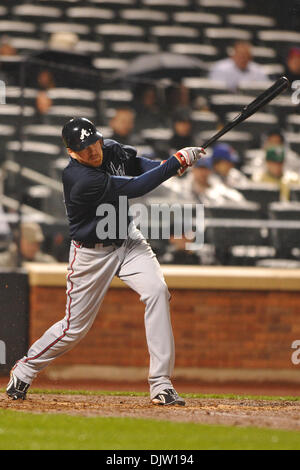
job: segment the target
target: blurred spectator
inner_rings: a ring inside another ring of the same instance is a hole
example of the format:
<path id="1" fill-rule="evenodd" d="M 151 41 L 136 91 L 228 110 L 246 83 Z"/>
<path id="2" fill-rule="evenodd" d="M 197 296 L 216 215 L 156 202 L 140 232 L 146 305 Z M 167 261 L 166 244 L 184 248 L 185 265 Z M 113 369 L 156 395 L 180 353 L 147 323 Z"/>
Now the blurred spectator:
<path id="1" fill-rule="evenodd" d="M 0 56 L 13 56 L 17 55 L 17 50 L 12 46 L 8 37 L 4 36 L 3 36 L 0 41 Z"/>
<path id="2" fill-rule="evenodd" d="M 291 83 L 296 80 L 300 80 L 300 47 L 294 47 L 290 49 L 287 59 L 285 74 L 290 81 Z"/>
<path id="3" fill-rule="evenodd" d="M 111 139 L 115 140 L 123 144 L 132 144 L 137 143 L 132 141 L 133 140 L 132 135 L 135 123 L 135 114 L 131 109 L 127 108 L 121 108 L 123 109 L 118 109 L 112 119 L 110 120 L 109 125 L 113 132 Z"/>
<path id="4" fill-rule="evenodd" d="M 40 226 L 35 223 L 25 222 L 21 224 L 20 245 L 20 251 L 23 262 L 34 261 L 34 262 L 47 263 L 56 262 L 56 260 L 51 256 L 41 252 L 41 245 L 44 240 L 44 236 Z M 3 267 L 12 268 L 17 267 L 18 259 L 18 251 L 16 242 L 12 242 L 9 246 L 7 251 L 0 254 L 0 266 Z"/>
<path id="5" fill-rule="evenodd" d="M 0 206 L 0 241 L 7 240 L 8 240 L 11 234 L 10 228 L 8 223 L 5 218 L 5 214 L 1 204 Z"/>
<path id="6" fill-rule="evenodd" d="M 265 151 L 265 168 L 253 174 L 253 180 L 256 182 L 261 182 L 277 184 L 280 189 L 280 198 L 283 202 L 289 200 L 290 192 L 290 186 L 300 184 L 300 180 L 299 176 L 296 172 L 285 170 L 284 166 L 285 162 L 285 149 L 281 146 L 277 146 L 272 147 L 268 146 Z"/>
<path id="7" fill-rule="evenodd" d="M 175 113 L 176 114 L 178 109 L 186 108 L 190 108 L 190 91 L 187 87 L 182 84 L 176 84 L 166 87 L 165 92 L 166 110 L 172 121 Z"/>
<path id="8" fill-rule="evenodd" d="M 233 148 L 226 144 L 218 144 L 213 148 L 212 158 L 212 162 L 215 180 L 221 182 L 225 185 L 229 187 L 242 186 L 247 186 L 250 182 L 248 178 L 234 166 L 239 162 L 239 157 L 235 152 Z"/>
<path id="9" fill-rule="evenodd" d="M 221 205 L 227 202 L 239 202 L 244 200 L 243 195 L 234 189 L 227 186 L 213 176 L 213 161 L 212 157 L 203 157 L 192 167 L 192 176 L 191 187 L 193 196 L 199 201 L 204 204 L 212 204 Z"/>
<path id="10" fill-rule="evenodd" d="M 245 200 L 242 194 L 238 191 L 223 184 L 221 180 L 214 176 L 211 157 L 203 157 L 195 163 L 192 168 L 188 170 L 182 177 L 174 177 L 163 183 L 163 185 L 173 191 L 177 192 L 180 196 L 183 202 L 199 202 L 203 204 L 208 204 L 221 205 L 227 202 L 236 202 L 238 203 Z"/>
<path id="11" fill-rule="evenodd" d="M 162 104 L 159 100 L 157 88 L 155 85 L 150 85 L 140 84 L 136 87 L 135 94 L 136 118 L 136 124 L 135 128 L 137 132 L 146 129 L 152 128 L 167 127 L 168 124 Z"/>
<path id="12" fill-rule="evenodd" d="M 243 81 L 267 81 L 268 78 L 260 65 L 252 61 L 252 53 L 251 49 L 252 47 L 250 43 L 242 41 L 239 41 L 234 44 L 232 56 L 228 58 L 217 61 L 212 67 L 209 74 L 209 78 L 216 80 L 225 82 L 229 90 L 233 92 L 236 91 L 239 85 Z"/>
<path id="13" fill-rule="evenodd" d="M 36 101 L 36 109 L 39 116 L 47 115 L 48 112 L 52 105 L 52 101 L 48 94 L 48 90 L 55 88 L 55 83 L 53 74 L 47 69 L 44 69 L 39 72 L 37 76 L 37 83 L 39 90 L 37 94 Z"/>
<path id="14" fill-rule="evenodd" d="M 267 148 L 272 147 L 282 147 L 284 151 L 285 155 L 285 170 L 292 170 L 298 172 L 300 171 L 300 159 L 297 153 L 295 152 L 288 146 L 284 136 L 281 132 L 281 130 L 275 128 L 268 133 L 264 138 L 263 143 L 261 149 L 257 149 L 251 150 L 252 155 L 251 160 L 249 167 L 251 173 L 256 172 L 254 171 L 263 167 L 265 162 L 265 153 Z"/>
<path id="15" fill-rule="evenodd" d="M 79 41 L 79 38 L 77 34 L 70 32 L 57 32 L 51 34 L 48 44 L 50 49 L 61 50 L 70 51 L 74 51 Z"/>
<path id="16" fill-rule="evenodd" d="M 4 36 L 0 38 L 0 57 L 6 57 L 13 56 L 17 55 L 17 52 L 15 48 L 11 45 L 8 37 Z M 7 73 L 2 70 L 1 69 L 1 60 L 0 63 L 0 80 L 4 81 L 6 85 L 6 86 L 11 85 L 15 85 L 19 82 L 17 77 L 13 77 Z"/>
<path id="17" fill-rule="evenodd" d="M 177 238 L 171 233 L 167 249 L 165 254 L 161 256 L 160 262 L 168 264 L 185 265 L 197 265 L 201 264 L 200 259 L 198 252 L 189 250 L 188 251 L 187 246 L 193 241 L 188 239 L 184 236 L 183 234 L 181 238 Z"/>
<path id="18" fill-rule="evenodd" d="M 178 109 L 174 115 L 173 124 L 173 134 L 169 142 L 170 154 L 182 148 L 193 145 L 192 122 L 190 112 L 186 107 L 182 109 Z"/>

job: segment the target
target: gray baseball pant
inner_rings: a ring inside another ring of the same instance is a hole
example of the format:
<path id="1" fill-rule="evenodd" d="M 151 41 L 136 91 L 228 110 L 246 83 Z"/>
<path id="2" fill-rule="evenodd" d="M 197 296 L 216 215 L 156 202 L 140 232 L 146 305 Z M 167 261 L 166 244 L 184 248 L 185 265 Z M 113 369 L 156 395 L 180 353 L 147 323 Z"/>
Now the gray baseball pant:
<path id="1" fill-rule="evenodd" d="M 42 337 L 33 344 L 25 357 L 18 361 L 13 369 L 16 376 L 26 383 L 31 383 L 38 373 L 52 362 L 56 358 L 73 348 L 87 333 L 91 327 L 105 295 L 115 274 L 140 295 L 141 301 L 145 303 L 145 315 L 144 319 L 147 343 L 150 356 L 150 365 L 148 381 L 150 386 L 150 399 L 165 389 L 173 387 L 170 378 L 174 365 L 174 342 L 170 318 L 169 305 L 170 296 L 159 264 L 153 251 L 140 232 L 136 228 L 137 238 L 133 239 L 129 238 L 119 247 L 115 245 L 103 247 L 101 243 L 92 249 L 82 247 L 71 241 L 70 258 L 67 280 L 67 297 L 65 317 L 47 330 Z"/>

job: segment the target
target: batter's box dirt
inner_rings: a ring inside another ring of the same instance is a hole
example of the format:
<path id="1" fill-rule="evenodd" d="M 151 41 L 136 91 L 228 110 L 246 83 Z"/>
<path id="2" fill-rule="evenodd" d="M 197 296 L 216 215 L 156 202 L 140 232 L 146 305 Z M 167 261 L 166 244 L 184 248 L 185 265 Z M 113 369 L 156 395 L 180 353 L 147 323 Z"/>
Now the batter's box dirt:
<path id="1" fill-rule="evenodd" d="M 203 398 L 199 399 L 187 399 L 186 407 L 163 407 L 150 404 L 149 399 L 144 397 L 81 395 L 37 394 L 29 394 L 26 401 L 11 401 L 3 392 L 0 396 L 0 409 L 10 409 L 38 413 L 60 413 L 87 416 L 126 417 L 144 418 L 173 421 L 244 426 L 268 427 L 278 429 L 300 430 L 300 402 L 256 400 L 210 399 Z"/>

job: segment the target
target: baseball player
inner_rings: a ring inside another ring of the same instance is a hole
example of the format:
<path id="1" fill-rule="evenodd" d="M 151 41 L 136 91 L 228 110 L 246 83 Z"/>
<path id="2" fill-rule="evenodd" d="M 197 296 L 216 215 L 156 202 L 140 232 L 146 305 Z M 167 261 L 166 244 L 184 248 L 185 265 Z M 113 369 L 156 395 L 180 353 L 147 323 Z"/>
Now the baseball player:
<path id="1" fill-rule="evenodd" d="M 169 178 L 183 171 L 201 157 L 204 149 L 196 147 L 188 147 L 179 151 L 163 162 L 137 157 L 137 151 L 132 147 L 122 145 L 115 141 L 103 138 L 93 123 L 84 118 L 75 118 L 66 123 L 62 131 L 62 137 L 70 157 L 69 163 L 63 172 L 64 196 L 70 230 L 71 242 L 67 281 L 67 297 L 65 317 L 51 327 L 30 348 L 26 356 L 19 360 L 12 369 L 9 383 L 6 390 L 8 396 L 14 399 L 25 399 L 28 388 L 37 374 L 55 359 L 72 348 L 84 337 L 91 327 L 112 279 L 116 275 L 140 295 L 140 299 L 145 305 L 145 326 L 147 343 L 150 356 L 149 381 L 151 402 L 156 405 L 184 405 L 185 401 L 177 394 L 170 380 L 174 365 L 174 343 L 169 310 L 169 293 L 159 264 L 152 250 L 138 229 L 132 224 L 133 228 L 124 236 L 120 229 L 115 237 L 100 239 L 96 226 L 104 219 L 97 209 L 102 204 L 111 204 L 118 214 L 120 196 L 125 196 L 129 199 L 143 196 Z M 132 221 L 127 217 L 128 226 Z"/>

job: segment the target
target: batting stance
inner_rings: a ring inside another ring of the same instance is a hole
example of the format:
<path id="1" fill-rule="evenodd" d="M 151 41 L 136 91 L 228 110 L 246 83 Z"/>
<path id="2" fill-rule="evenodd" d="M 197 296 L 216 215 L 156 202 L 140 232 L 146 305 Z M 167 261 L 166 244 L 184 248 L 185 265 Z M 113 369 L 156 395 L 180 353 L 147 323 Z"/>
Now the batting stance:
<path id="1" fill-rule="evenodd" d="M 72 348 L 84 337 L 91 327 L 112 279 L 116 275 L 140 295 L 140 299 L 145 305 L 145 330 L 150 359 L 149 381 L 151 402 L 156 405 L 184 405 L 185 401 L 177 394 L 170 380 L 174 365 L 174 342 L 169 310 L 169 293 L 159 264 L 154 253 L 138 229 L 127 219 L 127 224 L 134 227 L 126 236 L 119 236 L 120 230 L 115 238 L 98 238 L 97 225 L 103 218 L 96 209 L 101 205 L 109 203 L 115 208 L 118 222 L 119 196 L 125 196 L 129 199 L 143 196 L 171 177 L 190 166 L 205 153 L 202 148 L 190 147 L 181 150 L 162 163 L 139 157 L 133 147 L 122 145 L 115 141 L 103 138 L 93 123 L 84 118 L 76 118 L 67 122 L 62 131 L 62 138 L 70 156 L 69 164 L 63 171 L 64 196 L 69 223 L 71 242 L 67 281 L 67 297 L 65 317 L 47 330 L 42 337 L 33 344 L 26 355 L 16 363 L 11 372 L 10 380 L 6 390 L 8 396 L 14 399 L 25 399 L 28 388 L 37 374 L 55 359 Z"/>

